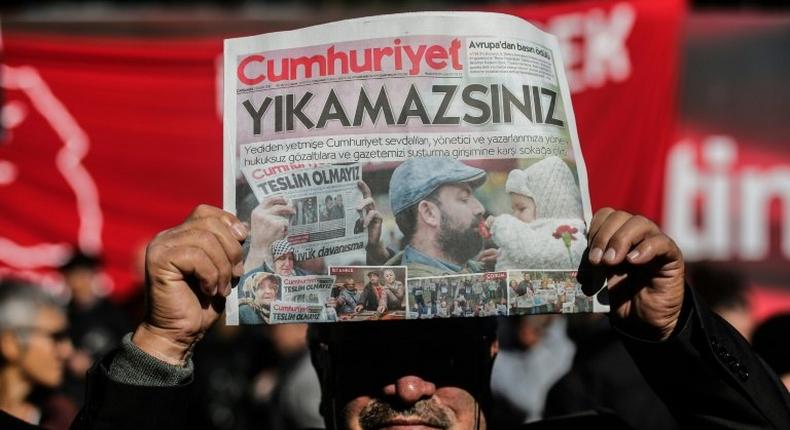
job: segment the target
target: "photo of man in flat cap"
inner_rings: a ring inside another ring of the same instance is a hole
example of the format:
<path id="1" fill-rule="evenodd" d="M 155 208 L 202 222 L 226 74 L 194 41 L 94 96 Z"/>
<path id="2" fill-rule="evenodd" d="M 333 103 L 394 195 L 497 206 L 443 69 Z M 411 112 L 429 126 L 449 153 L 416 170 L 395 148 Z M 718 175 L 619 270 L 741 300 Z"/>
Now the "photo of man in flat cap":
<path id="1" fill-rule="evenodd" d="M 484 271 L 481 263 L 473 259 L 482 250 L 484 239 L 479 229 L 486 209 L 473 194 L 474 190 L 485 182 L 487 175 L 484 170 L 467 165 L 455 159 L 447 157 L 427 157 L 407 160 L 395 169 L 390 180 L 390 201 L 397 225 L 404 237 L 404 249 L 391 258 L 386 264 L 408 266 L 409 278 L 439 276 L 446 274 L 473 273 Z"/>

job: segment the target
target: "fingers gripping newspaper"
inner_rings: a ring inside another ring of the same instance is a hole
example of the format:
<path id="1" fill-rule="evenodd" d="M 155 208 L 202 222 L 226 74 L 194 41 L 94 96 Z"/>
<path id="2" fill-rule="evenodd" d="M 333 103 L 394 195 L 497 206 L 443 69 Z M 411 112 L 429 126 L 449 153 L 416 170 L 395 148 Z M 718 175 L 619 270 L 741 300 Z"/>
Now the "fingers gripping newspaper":
<path id="1" fill-rule="evenodd" d="M 591 213 L 586 171 L 579 144 L 569 92 L 557 40 L 522 19 L 502 14 L 461 12 L 400 14 L 348 20 L 296 30 L 226 40 L 224 56 L 224 207 L 250 226 L 244 260 L 245 271 L 227 302 L 227 324 L 239 324 L 465 317 L 538 313 L 604 312 L 608 306 L 584 294 L 575 277 L 584 251 Z"/>

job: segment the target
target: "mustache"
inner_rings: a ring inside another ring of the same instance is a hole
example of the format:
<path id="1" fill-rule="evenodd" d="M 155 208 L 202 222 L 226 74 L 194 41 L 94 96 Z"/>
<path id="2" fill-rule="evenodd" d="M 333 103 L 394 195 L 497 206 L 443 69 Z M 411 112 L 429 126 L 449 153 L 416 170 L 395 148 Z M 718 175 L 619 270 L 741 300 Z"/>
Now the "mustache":
<path id="1" fill-rule="evenodd" d="M 360 414 L 359 421 L 362 428 L 366 430 L 373 430 L 381 428 L 398 419 L 419 419 L 421 424 L 442 429 L 447 429 L 451 427 L 452 422 L 447 412 L 443 409 L 433 400 L 428 399 L 419 401 L 407 408 L 394 408 L 388 403 L 378 400 L 374 400 L 363 408 Z"/>

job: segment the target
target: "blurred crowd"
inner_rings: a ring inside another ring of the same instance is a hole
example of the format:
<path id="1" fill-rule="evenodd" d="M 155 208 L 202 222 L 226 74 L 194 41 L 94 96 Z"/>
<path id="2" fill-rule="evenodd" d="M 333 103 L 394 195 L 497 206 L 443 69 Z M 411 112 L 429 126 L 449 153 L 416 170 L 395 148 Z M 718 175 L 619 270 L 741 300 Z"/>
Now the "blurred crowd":
<path id="1" fill-rule="evenodd" d="M 111 351 L 142 317 L 144 310 L 142 277 L 137 289 L 141 293 L 124 303 L 114 303 L 105 296 L 101 287 L 102 258 L 78 253 L 60 268 L 68 297 L 53 297 L 35 285 L 6 278 L 0 285 L 0 408 L 13 416 L 54 429 L 66 429 L 80 407 L 85 393 L 85 373 L 97 359 Z M 581 314 L 573 315 L 534 315 L 499 319 L 498 332 L 498 353 L 494 366 L 492 381 L 497 428 L 578 412 L 593 410 L 618 416 L 626 426 L 637 429 L 673 429 L 678 427 L 667 409 L 647 385 L 604 314 Z M 319 413 L 320 391 L 318 378 L 310 362 L 306 336 L 308 328 L 302 324 L 246 326 L 233 327 L 217 323 L 195 350 L 195 386 L 190 416 L 192 429 L 279 429 L 322 428 L 323 421 Z M 785 337 L 790 330 L 790 314 L 778 315 L 756 325 L 750 313 L 748 284 L 736 274 L 701 263 L 689 266 L 688 281 L 711 307 L 743 335 L 790 388 L 790 347 Z"/>

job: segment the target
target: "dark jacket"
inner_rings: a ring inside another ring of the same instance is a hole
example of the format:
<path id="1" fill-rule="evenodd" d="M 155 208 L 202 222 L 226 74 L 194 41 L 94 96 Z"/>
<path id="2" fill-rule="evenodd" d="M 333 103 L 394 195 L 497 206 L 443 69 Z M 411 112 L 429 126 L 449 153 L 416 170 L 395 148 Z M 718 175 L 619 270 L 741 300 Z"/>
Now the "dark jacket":
<path id="1" fill-rule="evenodd" d="M 124 384 L 113 381 L 109 376 L 110 365 L 114 357 L 112 353 L 97 363 L 87 374 L 87 386 L 84 406 L 71 426 L 71 430 L 136 430 L 140 429 L 157 430 L 155 429 L 172 430 L 184 428 L 192 379 L 183 384 L 164 387 L 160 386 L 145 386 Z"/>
<path id="2" fill-rule="evenodd" d="M 728 324 L 699 303 L 689 289 L 678 329 L 671 339 L 663 342 L 650 342 L 634 338 L 622 333 L 625 346 L 652 387 L 669 408 L 682 428 L 753 429 L 790 429 L 790 395 L 775 375 L 752 350 L 748 343 Z M 172 430 L 184 428 L 190 381 L 165 387 L 145 387 L 118 383 L 109 379 L 109 369 L 114 357 L 111 353 L 89 372 L 85 406 L 71 427 L 75 430 L 92 429 L 155 429 Z M 571 423 L 586 423 L 592 419 L 577 416 L 564 419 L 540 422 L 523 426 L 528 429 L 566 428 Z"/>

